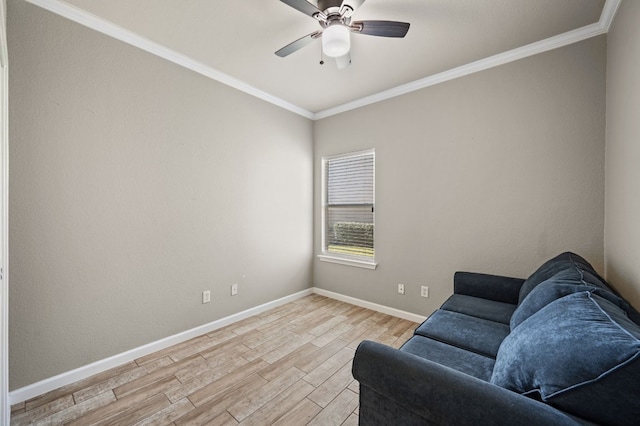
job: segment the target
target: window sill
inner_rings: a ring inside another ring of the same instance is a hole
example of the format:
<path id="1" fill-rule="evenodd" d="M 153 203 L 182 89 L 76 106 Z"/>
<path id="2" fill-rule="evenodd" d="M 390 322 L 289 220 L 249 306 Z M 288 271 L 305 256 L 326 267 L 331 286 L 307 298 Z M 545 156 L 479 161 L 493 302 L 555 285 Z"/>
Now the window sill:
<path id="1" fill-rule="evenodd" d="M 317 256 L 320 261 L 339 264 L 374 270 L 378 264 L 373 261 L 367 261 L 342 257 L 333 256 L 331 255 L 322 254 Z"/>

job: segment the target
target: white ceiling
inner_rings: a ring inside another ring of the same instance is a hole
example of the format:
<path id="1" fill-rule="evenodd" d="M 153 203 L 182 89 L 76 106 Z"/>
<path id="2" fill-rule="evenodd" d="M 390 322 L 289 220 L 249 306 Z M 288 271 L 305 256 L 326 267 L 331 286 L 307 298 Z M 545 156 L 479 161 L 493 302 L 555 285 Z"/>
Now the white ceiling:
<path id="1" fill-rule="evenodd" d="M 71 19 L 160 55 L 216 79 L 311 118 L 318 118 L 451 78 L 573 42 L 605 32 L 607 15 L 611 18 L 620 0 L 367 0 L 355 13 L 353 20 L 389 20 L 410 22 L 411 26 L 404 40 L 352 34 L 352 66 L 339 71 L 330 60 L 320 66 L 321 42 L 317 41 L 285 58 L 277 57 L 274 52 L 289 43 L 320 28 L 316 21 L 278 0 L 65 0 L 27 0 Z"/>

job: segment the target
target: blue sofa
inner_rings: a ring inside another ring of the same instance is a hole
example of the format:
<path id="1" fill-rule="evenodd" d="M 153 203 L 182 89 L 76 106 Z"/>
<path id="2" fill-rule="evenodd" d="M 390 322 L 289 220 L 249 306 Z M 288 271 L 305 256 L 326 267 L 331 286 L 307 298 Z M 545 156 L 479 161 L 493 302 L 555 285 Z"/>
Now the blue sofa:
<path id="1" fill-rule="evenodd" d="M 590 425 L 640 425 L 640 314 L 607 284 L 584 258 L 567 251 L 546 262 L 526 280 L 478 273 L 457 272 L 454 277 L 454 294 L 415 331 L 413 335 L 399 350 L 366 340 L 360 344 L 353 360 L 353 375 L 360 383 L 360 425 Z"/>

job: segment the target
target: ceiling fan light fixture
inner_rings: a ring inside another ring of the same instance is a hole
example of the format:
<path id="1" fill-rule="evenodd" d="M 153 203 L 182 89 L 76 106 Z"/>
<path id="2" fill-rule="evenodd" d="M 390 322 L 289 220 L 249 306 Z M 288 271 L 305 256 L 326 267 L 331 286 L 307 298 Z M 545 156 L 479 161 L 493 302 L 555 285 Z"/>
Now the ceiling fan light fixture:
<path id="1" fill-rule="evenodd" d="M 340 57 L 348 53 L 350 49 L 350 30 L 347 26 L 340 24 L 333 24 L 324 29 L 322 36 L 322 44 L 324 55 L 331 57 Z"/>

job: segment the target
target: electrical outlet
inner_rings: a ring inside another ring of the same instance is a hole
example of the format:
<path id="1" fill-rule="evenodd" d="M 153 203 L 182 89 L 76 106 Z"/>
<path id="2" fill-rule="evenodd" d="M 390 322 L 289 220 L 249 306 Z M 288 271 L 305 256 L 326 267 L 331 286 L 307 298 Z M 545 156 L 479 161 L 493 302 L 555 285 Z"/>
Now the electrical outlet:
<path id="1" fill-rule="evenodd" d="M 208 291 L 203 291 L 202 296 L 202 302 L 203 304 L 208 303 L 212 300 L 211 299 L 210 291 L 206 290 Z"/>
<path id="2" fill-rule="evenodd" d="M 238 285 L 239 284 L 235 283 L 231 285 L 231 295 L 233 296 L 238 294 Z"/>
<path id="3" fill-rule="evenodd" d="M 404 296 L 405 292 L 405 288 L 404 284 L 398 284 L 398 292 L 399 294 L 403 294 Z"/>
<path id="4" fill-rule="evenodd" d="M 421 286 L 421 297 L 427 298 L 429 297 L 428 290 L 428 286 Z"/>

